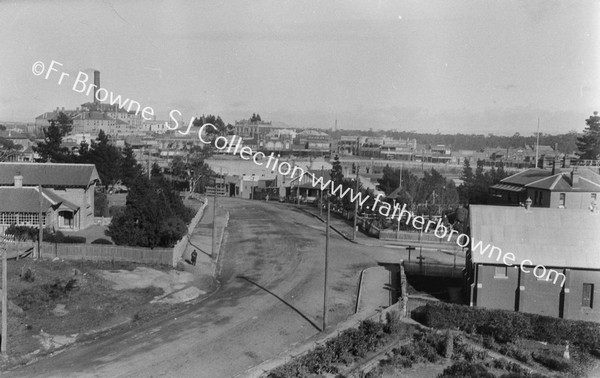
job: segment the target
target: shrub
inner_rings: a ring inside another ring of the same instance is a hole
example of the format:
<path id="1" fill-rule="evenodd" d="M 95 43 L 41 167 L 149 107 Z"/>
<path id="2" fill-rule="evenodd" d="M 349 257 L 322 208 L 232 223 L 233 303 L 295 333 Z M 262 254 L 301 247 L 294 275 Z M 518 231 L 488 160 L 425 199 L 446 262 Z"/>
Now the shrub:
<path id="1" fill-rule="evenodd" d="M 50 233 L 45 231 L 43 237 L 43 241 L 53 243 L 61 243 L 78 244 L 82 244 L 86 243 L 86 238 L 79 236 L 65 236 L 61 231 L 57 231 L 54 233 Z"/>
<path id="2" fill-rule="evenodd" d="M 94 240 L 90 243 L 93 244 L 109 245 L 113 245 L 113 244 L 110 240 L 102 238 L 99 238 Z"/>
<path id="3" fill-rule="evenodd" d="M 500 310 L 491 310 L 444 303 L 427 303 L 422 311 L 422 320 L 425 325 L 440 329 L 457 328 L 466 332 L 474 332 L 493 337 L 496 341 L 504 343 L 519 338 L 527 338 L 556 344 L 566 341 L 573 345 L 577 345 L 588 351 L 600 348 L 600 324 L 592 322 L 562 319 L 523 313 Z"/>
<path id="4" fill-rule="evenodd" d="M 108 211 L 110 217 L 115 217 L 121 215 L 125 212 L 126 206 L 114 205 L 112 206 L 110 206 Z"/>
<path id="5" fill-rule="evenodd" d="M 32 270 L 28 267 L 26 271 L 21 273 L 20 276 L 21 280 L 26 281 L 24 282 L 29 282 L 31 283 L 35 281 L 35 276 Z"/>
<path id="6" fill-rule="evenodd" d="M 468 362 L 462 361 L 463 362 L 458 362 L 445 369 L 442 373 L 438 378 L 495 378 L 495 376 L 487 371 L 487 369 L 481 363 L 473 364 Z"/>
<path id="7" fill-rule="evenodd" d="M 37 306 L 63 298 L 68 295 L 72 291 L 77 288 L 77 282 L 75 278 L 72 278 L 65 282 L 57 278 L 51 283 L 47 283 L 22 290 L 16 297 L 14 301 L 17 305 L 25 310 L 27 310 L 33 307 Z"/>
<path id="8" fill-rule="evenodd" d="M 39 228 L 35 227 L 23 226 L 17 226 L 16 224 L 12 224 L 4 231 L 5 235 L 12 235 L 17 240 L 23 241 L 28 240 L 37 241 L 39 232 L 38 233 Z"/>
<path id="9" fill-rule="evenodd" d="M 566 372 L 570 370 L 570 363 L 562 358 L 559 358 L 546 354 L 533 353 L 533 359 L 537 362 L 543 365 L 552 370 Z"/>

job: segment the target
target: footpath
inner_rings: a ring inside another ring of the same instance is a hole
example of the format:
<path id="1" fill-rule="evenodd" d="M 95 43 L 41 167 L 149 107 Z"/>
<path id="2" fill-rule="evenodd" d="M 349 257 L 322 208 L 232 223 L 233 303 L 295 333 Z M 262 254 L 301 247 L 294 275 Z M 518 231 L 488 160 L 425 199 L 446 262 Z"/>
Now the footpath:
<path id="1" fill-rule="evenodd" d="M 211 281 L 217 277 L 222 259 L 221 248 L 229 218 L 229 213 L 217 201 L 215 239 L 216 237 L 215 249 L 213 252 L 213 225 L 216 219 L 213 219 L 214 207 L 214 198 L 208 198 L 202 217 L 190 236 L 190 239 L 182 257 L 186 261 L 192 261 L 192 252 L 196 251 L 196 264 L 192 265 L 186 262 L 181 264 L 184 270 L 193 273 L 202 280 Z"/>
<path id="2" fill-rule="evenodd" d="M 355 240 L 352 240 L 353 232 L 353 227 L 349 222 L 332 212 L 330 215 L 330 229 L 350 242 L 368 247 L 368 254 L 380 263 L 398 264 L 402 260 L 408 260 L 409 254 L 407 247 L 411 246 L 416 248 L 411 251 L 411 256 L 416 262 L 416 258 L 420 253 L 424 257 L 426 262 L 434 263 L 453 264 L 456 255 L 456 264 L 463 266 L 465 255 L 456 244 L 452 244 L 431 242 L 424 242 L 420 244 L 414 241 L 398 240 L 383 240 L 366 235 L 358 229 Z M 324 209 L 322 215 L 317 207 L 303 205 L 296 208 L 314 217 L 325 223 L 326 213 Z"/>

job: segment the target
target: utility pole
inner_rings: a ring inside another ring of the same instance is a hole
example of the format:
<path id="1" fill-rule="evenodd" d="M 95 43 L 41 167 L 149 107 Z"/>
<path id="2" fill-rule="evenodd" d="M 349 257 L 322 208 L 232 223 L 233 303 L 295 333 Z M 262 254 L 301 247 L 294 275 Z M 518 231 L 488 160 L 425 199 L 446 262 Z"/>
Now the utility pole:
<path id="1" fill-rule="evenodd" d="M 320 214 L 321 220 L 323 216 L 323 189 L 321 189 L 320 192 L 320 203 L 319 201 Z M 323 166 L 322 164 L 321 173 L 321 177 L 323 177 Z"/>
<path id="2" fill-rule="evenodd" d="M 327 292 L 328 270 L 328 263 L 329 241 L 329 234 L 330 212 L 330 206 L 329 195 L 327 195 L 327 207 L 326 230 L 325 256 L 324 281 L 324 286 L 323 309 L 323 320 L 322 331 L 325 332 L 327 325 Z"/>
<path id="3" fill-rule="evenodd" d="M 8 253 L 6 243 L 7 241 L 5 236 L 0 236 L 0 252 L 2 252 L 2 317 L 1 334 L 0 351 L 4 357 L 6 356 L 7 350 L 7 345 L 8 333 L 7 329 L 8 307 L 8 295 L 7 272 L 7 255 Z"/>
<path id="4" fill-rule="evenodd" d="M 212 245 L 211 256 L 212 258 L 216 258 L 216 219 L 217 197 L 217 177 L 215 177 L 213 198 L 213 217 L 212 238 Z M 220 170 L 222 173 L 222 168 Z"/>
<path id="5" fill-rule="evenodd" d="M 38 185 L 39 197 L 39 203 L 38 220 L 39 224 L 38 237 L 38 245 L 37 258 L 41 260 L 41 249 L 43 238 L 43 208 L 42 210 L 43 202 L 42 188 L 41 184 Z"/>
<path id="6" fill-rule="evenodd" d="M 356 239 L 357 220 L 358 210 L 358 200 L 354 200 L 355 206 L 354 212 L 353 227 L 353 235 L 352 240 Z M 355 190 L 355 194 L 356 196 L 359 190 L 359 166 L 357 163 L 356 167 Z"/>
<path id="7" fill-rule="evenodd" d="M 147 147 L 148 153 L 147 167 L 148 179 L 149 181 L 151 178 L 151 162 L 150 149 L 151 148 Z"/>
<path id="8" fill-rule="evenodd" d="M 538 168 L 538 159 L 539 141 L 539 137 L 540 123 L 540 119 L 538 116 L 538 126 L 537 130 L 536 147 L 535 164 L 535 168 Z"/>

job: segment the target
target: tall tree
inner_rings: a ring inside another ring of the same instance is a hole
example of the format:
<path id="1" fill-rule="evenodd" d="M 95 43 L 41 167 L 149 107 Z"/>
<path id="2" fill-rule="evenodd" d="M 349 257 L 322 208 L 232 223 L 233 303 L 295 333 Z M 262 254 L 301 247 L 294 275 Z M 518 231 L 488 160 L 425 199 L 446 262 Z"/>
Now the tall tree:
<path id="1" fill-rule="evenodd" d="M 337 155 L 336 155 L 332 164 L 332 168 L 330 172 L 330 176 L 331 180 L 334 185 L 341 185 L 344 179 L 344 177 L 341 164 L 339 160 L 339 156 Z"/>
<path id="2" fill-rule="evenodd" d="M 191 212 L 184 207 L 180 196 L 174 191 L 172 186 L 162 177 L 151 180 L 142 175 L 137 177 L 129 189 L 124 212 L 114 217 L 108 229 L 108 233 L 117 245 L 123 245 L 149 247 L 172 247 L 187 231 L 186 223 L 191 219 Z"/>
<path id="3" fill-rule="evenodd" d="M 120 164 L 120 175 L 122 183 L 127 187 L 131 186 L 136 179 L 143 174 L 143 170 L 141 165 L 137 161 L 132 147 L 130 144 L 126 143 L 122 151 L 122 158 Z"/>
<path id="4" fill-rule="evenodd" d="M 120 172 L 121 161 L 122 157 L 121 153 L 117 147 L 110 144 L 109 138 L 105 133 L 101 129 L 95 141 L 92 141 L 91 146 L 87 154 L 82 156 L 82 160 L 95 165 L 103 185 L 107 188 L 114 185 L 119 179 L 121 177 Z"/>
<path id="5" fill-rule="evenodd" d="M 579 155 L 581 159 L 589 159 L 593 160 L 600 159 L 600 118 L 597 111 L 586 120 L 586 127 L 582 136 L 577 139 L 577 146 L 580 152 Z"/>
<path id="6" fill-rule="evenodd" d="M 33 150 L 41 157 L 36 160 L 39 162 L 46 162 L 65 163 L 73 161 L 73 156 L 67 148 L 62 146 L 62 139 L 64 135 L 61 129 L 54 120 L 50 120 L 50 126 L 43 129 L 44 137 L 44 142 L 37 142 L 37 146 L 33 146 Z"/>
<path id="7" fill-rule="evenodd" d="M 73 121 L 70 116 L 62 112 L 59 112 L 55 119 L 56 122 L 58 126 L 61 130 L 62 135 L 64 136 L 68 134 L 72 131 L 73 125 Z"/>

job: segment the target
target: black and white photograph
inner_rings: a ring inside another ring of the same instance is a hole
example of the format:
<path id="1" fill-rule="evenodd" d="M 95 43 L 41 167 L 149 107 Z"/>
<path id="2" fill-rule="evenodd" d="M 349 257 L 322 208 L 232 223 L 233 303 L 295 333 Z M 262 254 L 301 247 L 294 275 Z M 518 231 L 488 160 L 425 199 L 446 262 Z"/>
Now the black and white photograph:
<path id="1" fill-rule="evenodd" d="M 600 378 L 600 0 L 228 0 L 0 0 L 0 373 L 1 377 L 346 378 Z"/>

